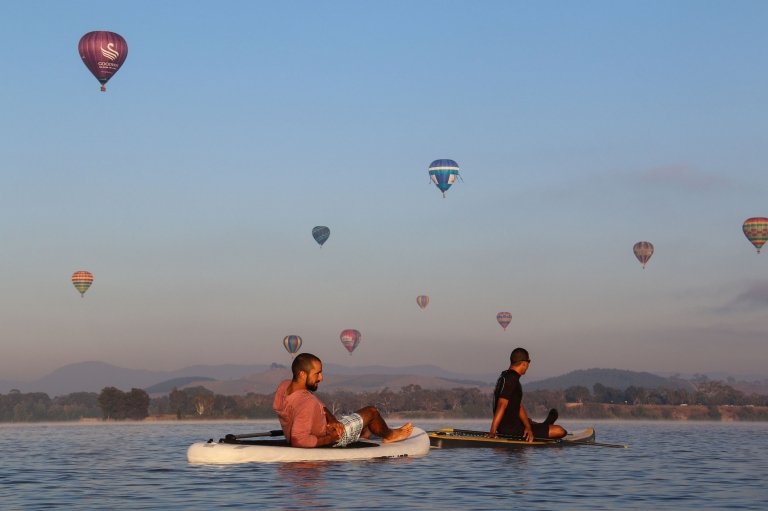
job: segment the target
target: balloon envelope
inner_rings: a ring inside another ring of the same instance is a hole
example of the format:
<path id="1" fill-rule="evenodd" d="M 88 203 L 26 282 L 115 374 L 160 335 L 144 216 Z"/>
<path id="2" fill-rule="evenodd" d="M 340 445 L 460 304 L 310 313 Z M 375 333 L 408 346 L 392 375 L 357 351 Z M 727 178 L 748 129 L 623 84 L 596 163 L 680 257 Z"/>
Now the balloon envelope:
<path id="1" fill-rule="evenodd" d="M 512 319 L 512 317 L 511 313 L 507 312 L 501 312 L 497 314 L 497 320 L 504 330 L 505 331 L 507 327 L 510 323 Z"/>
<path id="2" fill-rule="evenodd" d="M 81 294 L 81 298 L 91 285 L 93 281 L 93 276 L 90 272 L 86 271 L 76 271 L 72 276 L 72 283 Z"/>
<path id="3" fill-rule="evenodd" d="M 289 335 L 284 338 L 283 342 L 284 346 L 289 353 L 290 353 L 293 358 L 301 347 L 302 343 L 301 337 L 294 335 Z"/>
<path id="4" fill-rule="evenodd" d="M 361 333 L 357 330 L 352 329 L 348 329 L 341 332 L 340 337 L 341 342 L 351 355 L 352 353 L 359 344 L 361 339 Z"/>
<path id="5" fill-rule="evenodd" d="M 749 240 L 757 249 L 757 253 L 759 254 L 762 247 L 768 240 L 768 218 L 760 217 L 754 217 L 744 221 L 743 228 L 744 233 Z"/>
<path id="6" fill-rule="evenodd" d="M 644 270 L 646 264 L 653 254 L 654 250 L 653 245 L 649 242 L 642 241 L 635 244 L 633 248 L 633 252 L 638 259 L 641 263 Z"/>
<path id="7" fill-rule="evenodd" d="M 106 91 L 104 86 L 119 69 L 127 58 L 128 48 L 126 41 L 118 34 L 106 31 L 96 31 L 85 34 L 79 41 L 78 49 L 83 62 L 102 85 L 101 91 Z"/>
<path id="8" fill-rule="evenodd" d="M 312 229 L 312 235 L 317 243 L 321 246 L 326 242 L 330 235 L 330 228 L 323 226 L 317 226 Z"/>
<path id="9" fill-rule="evenodd" d="M 417 304 L 421 307 L 422 311 L 428 305 L 429 301 L 429 297 L 425 295 L 421 295 L 416 298 Z"/>
<path id="10" fill-rule="evenodd" d="M 432 181 L 443 193 L 443 197 L 445 197 L 445 193 L 456 180 L 459 174 L 459 166 L 454 160 L 446 159 L 432 161 L 429 167 L 429 174 Z"/>

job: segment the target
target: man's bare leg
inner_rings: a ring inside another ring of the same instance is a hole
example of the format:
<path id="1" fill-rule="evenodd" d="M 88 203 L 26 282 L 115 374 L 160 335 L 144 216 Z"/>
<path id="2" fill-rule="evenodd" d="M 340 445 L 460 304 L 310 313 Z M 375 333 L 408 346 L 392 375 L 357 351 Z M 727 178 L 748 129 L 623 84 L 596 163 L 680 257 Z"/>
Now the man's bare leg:
<path id="1" fill-rule="evenodd" d="M 393 429 L 389 428 L 376 407 L 370 406 L 355 412 L 362 417 L 364 430 L 367 428 L 373 434 L 382 438 L 384 443 L 388 443 L 403 440 L 409 437 L 413 429 L 413 425 L 409 422 L 399 428 Z"/>
<path id="2" fill-rule="evenodd" d="M 567 435 L 567 431 L 559 425 L 549 425 L 548 434 L 548 438 L 553 439 L 557 439 L 565 437 Z M 530 423 L 535 424 L 541 424 L 534 421 L 530 420 Z"/>

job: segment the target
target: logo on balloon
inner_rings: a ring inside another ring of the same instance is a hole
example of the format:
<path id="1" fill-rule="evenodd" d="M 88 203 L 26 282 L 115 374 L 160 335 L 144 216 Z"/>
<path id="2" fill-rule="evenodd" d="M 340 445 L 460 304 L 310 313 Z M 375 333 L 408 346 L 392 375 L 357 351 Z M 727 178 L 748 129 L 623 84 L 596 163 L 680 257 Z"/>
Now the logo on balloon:
<path id="1" fill-rule="evenodd" d="M 117 59 L 119 55 L 119 53 L 113 49 L 114 44 L 109 42 L 107 50 L 100 46 L 100 48 L 103 56 L 113 61 Z"/>

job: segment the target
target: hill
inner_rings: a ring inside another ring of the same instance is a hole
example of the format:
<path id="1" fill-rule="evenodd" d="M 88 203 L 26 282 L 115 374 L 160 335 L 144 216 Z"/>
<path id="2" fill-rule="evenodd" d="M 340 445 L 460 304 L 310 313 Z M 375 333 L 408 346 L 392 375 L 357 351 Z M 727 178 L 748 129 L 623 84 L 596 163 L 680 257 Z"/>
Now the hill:
<path id="1" fill-rule="evenodd" d="M 163 393 L 169 393 L 174 387 L 180 387 L 188 384 L 192 382 L 211 381 L 215 381 L 215 379 L 206 377 L 196 376 L 185 377 L 175 378 L 158 383 L 144 389 L 148 394 Z"/>
<path id="2" fill-rule="evenodd" d="M 324 378 L 320 386 L 320 392 L 332 393 L 337 390 L 356 393 L 378 391 L 388 388 L 394 391 L 398 391 L 403 387 L 410 385 L 418 385 L 424 389 L 450 389 L 458 387 L 481 387 L 484 392 L 490 392 L 491 388 L 486 383 L 463 380 L 458 382 L 432 376 L 428 376 L 408 374 L 384 374 L 350 375 L 328 374 L 324 373 Z M 271 394 L 280 382 L 291 377 L 291 372 L 287 369 L 274 369 L 234 380 L 204 381 L 196 381 L 190 382 L 181 388 L 202 386 L 217 394 L 228 395 L 242 395 L 251 392 L 262 394 Z"/>
<path id="3" fill-rule="evenodd" d="M 525 391 L 542 390 L 560 390 L 575 386 L 583 386 L 592 391 L 593 386 L 598 382 L 607 387 L 625 390 L 631 386 L 647 388 L 668 387 L 693 389 L 687 381 L 663 377 L 650 373 L 616 369 L 606 369 L 594 368 L 585 370 L 578 370 L 559 376 L 522 384 Z"/>
<path id="4" fill-rule="evenodd" d="M 98 361 L 87 361 L 67 365 L 57 369 L 47 376 L 31 381 L 0 381 L 0 393 L 4 394 L 13 389 L 19 389 L 22 393 L 35 392 L 44 392 L 52 396 L 64 395 L 74 392 L 100 392 L 104 387 L 111 386 L 127 392 L 132 388 L 146 389 L 172 379 L 194 377 L 193 381 L 210 380 L 238 380 L 247 376 L 265 372 L 271 368 L 269 364 L 246 365 L 242 364 L 205 365 L 190 366 L 174 371 L 155 371 L 125 368 Z M 332 374 L 348 376 L 363 376 L 379 374 L 396 375 L 412 375 L 437 378 L 463 382 L 486 383 L 494 382 L 497 375 L 470 374 L 454 373 L 432 365 L 397 367 L 390 367 L 377 365 L 350 367 L 338 364 L 329 363 L 324 365 L 324 374 Z"/>

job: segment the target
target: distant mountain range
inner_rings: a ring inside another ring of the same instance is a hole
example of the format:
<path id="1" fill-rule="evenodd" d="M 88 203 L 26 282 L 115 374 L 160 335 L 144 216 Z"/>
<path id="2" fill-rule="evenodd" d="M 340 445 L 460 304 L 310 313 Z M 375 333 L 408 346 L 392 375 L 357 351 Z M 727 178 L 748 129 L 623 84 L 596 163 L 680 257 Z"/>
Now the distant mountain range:
<path id="1" fill-rule="evenodd" d="M 694 389 L 688 382 L 679 379 L 667 378 L 650 373 L 615 369 L 595 369 L 577 370 L 558 377 L 554 377 L 522 384 L 525 391 L 542 390 L 559 390 L 574 386 L 582 386 L 587 388 L 592 392 L 594 384 L 599 383 L 607 387 L 625 390 L 631 386 L 647 388 L 667 387 Z"/>
<path id="2" fill-rule="evenodd" d="M 27 382 L 13 381 L 0 381 L 0 393 L 6 394 L 12 389 L 17 389 L 23 392 L 46 392 L 52 397 L 80 391 L 99 392 L 105 387 L 113 386 L 125 391 L 135 388 L 146 389 L 158 384 L 179 378 L 192 378 L 192 380 L 238 380 L 248 376 L 268 371 L 271 366 L 266 364 L 252 365 L 199 365 L 186 367 L 175 371 L 158 371 L 140 370 L 124 368 L 98 361 L 90 361 L 66 365 L 39 379 Z M 329 363 L 324 365 L 324 374 L 350 376 L 381 374 L 396 375 L 410 375 L 440 378 L 447 381 L 489 384 L 496 380 L 497 374 L 470 374 L 454 373 L 432 365 L 422 365 L 402 367 L 390 367 L 377 365 L 352 367 Z"/>
<path id="3" fill-rule="evenodd" d="M 135 388 L 142 388 L 153 394 L 168 392 L 174 385 L 180 387 L 201 384 L 227 393 L 256 392 L 272 392 L 264 386 L 270 378 L 263 380 L 262 373 L 276 373 L 268 364 L 242 365 L 235 364 L 190 366 L 174 371 L 156 371 L 128 369 L 97 361 L 91 361 L 67 365 L 42 378 L 30 382 L 0 381 L 0 393 L 7 394 L 12 388 L 25 392 L 46 392 L 52 397 L 80 391 L 99 392 L 105 387 L 113 386 L 125 391 Z M 477 374 L 465 374 L 448 371 L 433 365 L 417 365 L 401 367 L 391 367 L 379 365 L 352 367 L 329 363 L 324 365 L 325 380 L 323 387 L 326 392 L 334 388 L 356 391 L 380 389 L 386 387 L 396 390 L 405 385 L 417 384 L 425 388 L 450 388 L 460 386 L 492 387 L 499 373 Z M 556 390 L 576 386 L 584 386 L 591 390 L 595 383 L 623 390 L 632 385 L 647 388 L 664 386 L 693 388 L 682 378 L 669 378 L 656 374 L 615 369 L 589 369 L 574 371 L 561 376 L 523 383 L 524 389 L 529 391 L 543 389 Z M 744 391 L 768 388 L 768 382 L 758 383 L 759 375 L 748 375 L 748 378 L 735 377 L 740 381 L 753 381 L 752 386 Z M 726 380 L 729 375 L 722 373 L 712 373 L 708 378 Z"/>
<path id="4" fill-rule="evenodd" d="M 487 382 L 464 380 L 458 381 L 454 379 L 450 380 L 431 376 L 408 374 L 381 374 L 347 375 L 328 373 L 324 370 L 324 379 L 319 385 L 320 392 L 331 393 L 337 390 L 356 393 L 378 391 L 388 388 L 396 392 L 409 385 L 417 385 L 425 389 L 448 389 L 472 386 L 481 388 L 485 391 L 490 391 L 492 386 Z M 271 369 L 271 370 L 251 375 L 244 378 L 233 380 L 205 381 L 191 381 L 183 386 L 179 386 L 180 389 L 202 386 L 217 394 L 230 395 L 242 395 L 251 392 L 262 394 L 269 394 L 273 392 L 281 381 L 291 378 L 291 371 L 287 369 Z"/>

